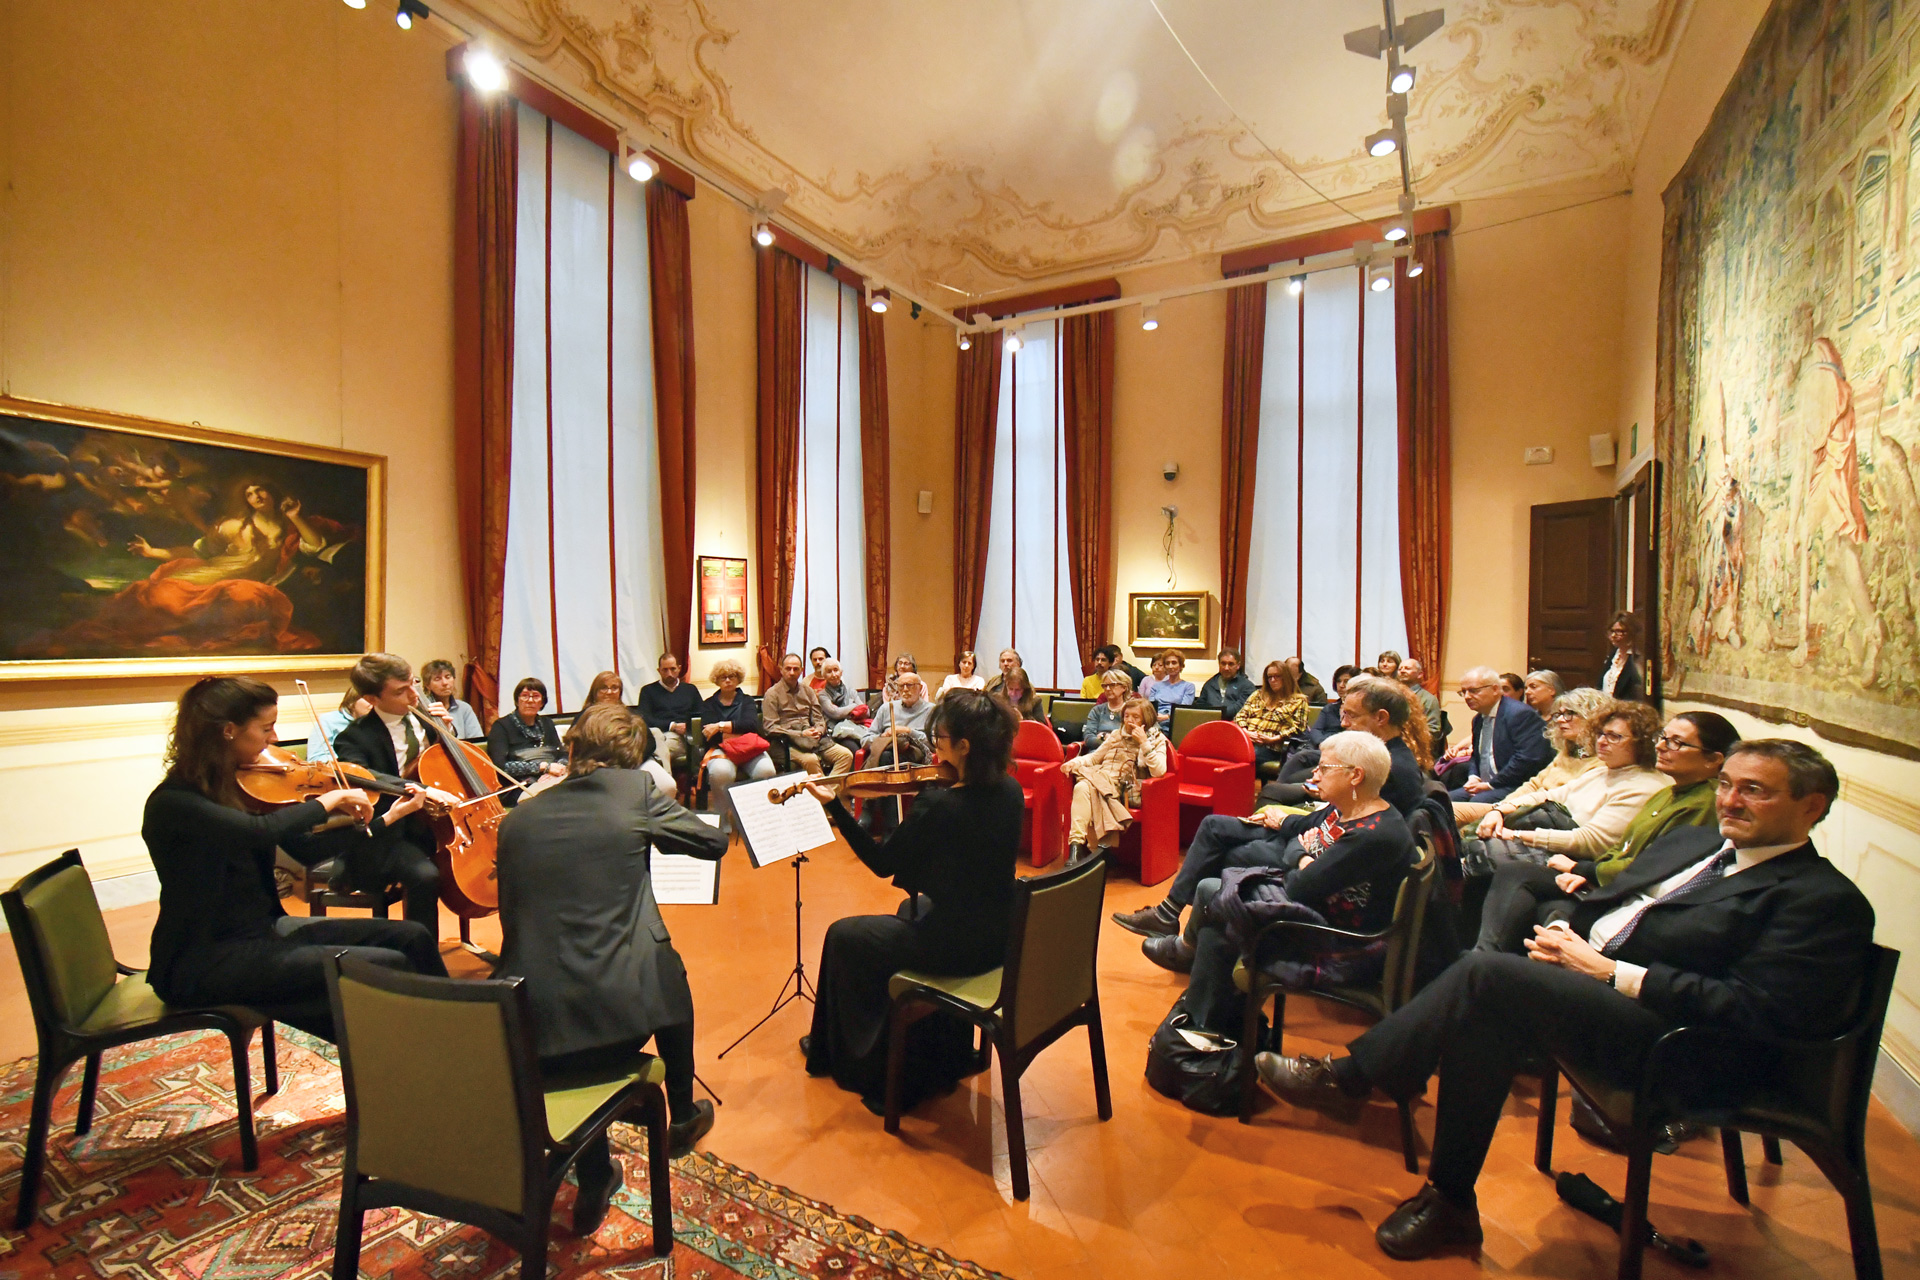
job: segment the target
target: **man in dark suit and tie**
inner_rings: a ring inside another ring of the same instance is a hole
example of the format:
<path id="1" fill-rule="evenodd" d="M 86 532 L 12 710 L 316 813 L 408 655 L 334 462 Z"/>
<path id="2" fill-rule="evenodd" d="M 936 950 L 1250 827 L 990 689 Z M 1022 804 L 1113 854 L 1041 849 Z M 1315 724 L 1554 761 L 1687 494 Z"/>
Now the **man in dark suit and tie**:
<path id="1" fill-rule="evenodd" d="M 1676 1026 L 1706 1025 L 1775 1036 L 1807 1038 L 1832 1034 L 1846 1023 L 1866 969 L 1875 916 L 1861 890 L 1818 853 L 1807 837 L 1837 796 L 1838 777 L 1827 759 L 1803 744 L 1770 738 L 1735 744 L 1717 783 L 1718 828 L 1680 828 L 1651 843 L 1610 885 L 1582 897 L 1570 921 L 1536 928 L 1525 955 L 1469 951 L 1406 1005 L 1354 1041 L 1346 1058 L 1257 1056 L 1261 1082 L 1285 1100 L 1351 1121 L 1374 1087 L 1397 1099 L 1419 1097 L 1437 1066 L 1441 1079 L 1429 1183 L 1381 1224 L 1375 1237 L 1388 1255 L 1408 1260 L 1481 1239 L 1474 1188 L 1515 1074 L 1548 1052 L 1621 1087 L 1633 1088 L 1653 1043 Z M 1736 1060 L 1701 1073 L 1700 1089 L 1738 1087 L 1749 1063 Z"/>
<path id="2" fill-rule="evenodd" d="M 418 758 L 432 740 L 411 713 L 418 700 L 410 664 L 396 654 L 374 653 L 363 656 L 348 675 L 351 686 L 372 704 L 370 712 L 340 731 L 333 744 L 340 760 L 357 763 L 391 780 L 415 778 Z M 352 845 L 346 859 L 347 880 L 356 891 L 378 893 L 391 883 L 403 886 L 405 919 L 421 923 L 439 937 L 439 874 L 431 855 L 436 843 L 431 825 L 425 815 L 416 813 L 392 828 L 374 824 L 372 838 Z M 428 801 L 441 804 L 457 803 L 456 797 L 428 788 Z M 396 798 L 386 795 L 376 807 L 376 814 L 384 814 Z"/>
<path id="3" fill-rule="evenodd" d="M 1476 667 L 1463 674 L 1458 692 L 1475 714 L 1472 724 L 1472 774 L 1463 786 L 1449 793 L 1455 802 L 1496 803 L 1545 768 L 1554 759 L 1554 751 L 1546 736 L 1545 725 L 1538 714 L 1522 701 L 1502 695 L 1499 674 L 1487 667 Z"/>

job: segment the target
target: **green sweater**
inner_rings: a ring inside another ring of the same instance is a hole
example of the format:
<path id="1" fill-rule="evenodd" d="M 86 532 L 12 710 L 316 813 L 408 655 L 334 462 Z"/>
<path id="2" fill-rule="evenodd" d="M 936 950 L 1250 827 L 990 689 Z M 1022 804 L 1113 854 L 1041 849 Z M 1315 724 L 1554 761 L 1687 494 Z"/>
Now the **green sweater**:
<path id="1" fill-rule="evenodd" d="M 1666 832 L 1685 826 L 1708 826 L 1716 821 L 1716 780 L 1709 779 L 1678 790 L 1669 787 L 1655 794 L 1628 824 L 1619 844 L 1599 856 L 1595 861 L 1578 863 L 1574 871 L 1596 886 L 1603 887 L 1630 865 L 1637 853 Z"/>

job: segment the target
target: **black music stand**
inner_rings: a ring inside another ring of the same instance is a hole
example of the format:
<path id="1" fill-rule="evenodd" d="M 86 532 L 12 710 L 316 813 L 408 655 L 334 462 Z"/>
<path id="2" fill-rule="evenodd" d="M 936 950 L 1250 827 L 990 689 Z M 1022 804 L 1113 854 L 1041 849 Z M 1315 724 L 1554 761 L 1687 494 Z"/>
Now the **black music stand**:
<path id="1" fill-rule="evenodd" d="M 769 1012 L 716 1056 L 723 1058 L 790 1004 L 798 1000 L 816 1003 L 816 990 L 806 974 L 802 948 L 802 901 L 801 868 L 810 860 L 804 852 L 763 858 L 754 843 L 749 823 L 741 819 L 741 792 L 753 791 L 757 798 L 779 787 L 786 779 L 778 778 L 738 784 L 730 790 L 738 829 L 746 846 L 750 859 L 757 868 L 784 856 L 790 857 L 793 864 L 795 881 L 794 911 L 795 915 L 794 965 L 785 977 Z"/>

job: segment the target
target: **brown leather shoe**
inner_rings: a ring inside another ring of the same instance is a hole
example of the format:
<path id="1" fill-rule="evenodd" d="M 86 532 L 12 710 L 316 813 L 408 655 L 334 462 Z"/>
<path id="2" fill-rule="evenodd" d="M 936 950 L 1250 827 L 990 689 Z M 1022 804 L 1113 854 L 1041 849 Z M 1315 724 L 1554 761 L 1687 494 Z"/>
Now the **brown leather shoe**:
<path id="1" fill-rule="evenodd" d="M 1417 1195 L 1402 1203 L 1376 1230 L 1376 1241 L 1384 1252 L 1398 1260 L 1420 1260 L 1451 1247 L 1479 1247 L 1484 1240 L 1477 1209 L 1459 1205 L 1428 1182 Z"/>
<path id="2" fill-rule="evenodd" d="M 1142 944 L 1143 954 L 1156 965 L 1175 973 L 1191 974 L 1195 955 L 1194 948 L 1176 935 L 1148 937 Z"/>
<path id="3" fill-rule="evenodd" d="M 1177 919 L 1170 922 L 1155 904 L 1133 912 L 1114 912 L 1110 918 L 1121 927 L 1144 937 L 1154 937 L 1173 936 L 1181 930 Z"/>
<path id="4" fill-rule="evenodd" d="M 1330 1056 L 1318 1058 L 1305 1055 L 1286 1058 L 1268 1051 L 1255 1055 L 1255 1068 L 1261 1084 L 1276 1097 L 1290 1104 L 1315 1110 L 1345 1124 L 1356 1124 L 1366 1104 L 1366 1099 L 1350 1096 L 1340 1088 L 1330 1066 Z"/>

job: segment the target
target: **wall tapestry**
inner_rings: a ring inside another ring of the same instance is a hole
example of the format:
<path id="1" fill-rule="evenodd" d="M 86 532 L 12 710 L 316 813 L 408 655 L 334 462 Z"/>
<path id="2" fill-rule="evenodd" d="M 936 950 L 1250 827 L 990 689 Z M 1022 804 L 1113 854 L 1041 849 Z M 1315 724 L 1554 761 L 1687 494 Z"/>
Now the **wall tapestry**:
<path id="1" fill-rule="evenodd" d="M 1920 758 L 1920 496 L 1920 4 L 1887 0 L 1780 0 L 1766 17 L 1693 154 L 1666 192 L 1656 416 L 1669 489 L 1662 519 L 1663 649 L 1668 696 L 1712 702 L 1816 728 L 1830 738 Z"/>
<path id="2" fill-rule="evenodd" d="M 0 396 L 0 679 L 276 670 L 336 666 L 382 644 L 384 459 Z"/>

